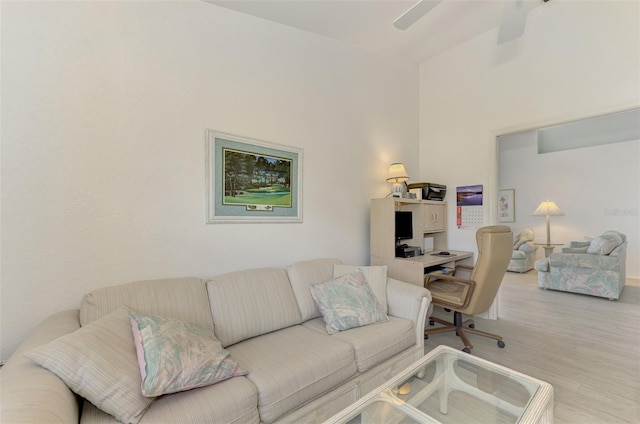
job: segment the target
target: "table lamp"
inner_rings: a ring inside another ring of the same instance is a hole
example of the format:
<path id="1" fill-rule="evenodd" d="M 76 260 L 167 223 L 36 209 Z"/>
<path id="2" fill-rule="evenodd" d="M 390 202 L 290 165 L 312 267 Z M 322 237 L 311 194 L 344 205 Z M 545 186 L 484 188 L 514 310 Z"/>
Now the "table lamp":
<path id="1" fill-rule="evenodd" d="M 531 215 L 538 216 L 546 215 L 546 232 L 547 236 L 546 243 L 549 246 L 551 242 L 550 237 L 550 215 L 559 216 L 564 215 L 564 214 L 553 201 L 546 200 L 541 203 L 538 207 Z"/>
<path id="2" fill-rule="evenodd" d="M 408 175 L 403 163 L 394 163 L 390 165 L 388 175 L 386 181 L 390 183 L 394 182 L 391 195 L 395 197 L 401 198 L 404 190 L 403 183 L 409 180 Z"/>

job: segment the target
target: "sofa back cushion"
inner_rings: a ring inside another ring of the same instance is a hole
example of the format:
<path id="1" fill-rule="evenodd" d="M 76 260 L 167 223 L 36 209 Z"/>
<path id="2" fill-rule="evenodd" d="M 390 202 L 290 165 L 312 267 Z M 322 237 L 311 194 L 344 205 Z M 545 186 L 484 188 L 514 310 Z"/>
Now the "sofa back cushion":
<path id="1" fill-rule="evenodd" d="M 224 347 L 231 345 L 240 341 L 301 323 L 300 312 L 292 289 L 288 279 L 286 269 L 263 268 L 235 272 L 214 277 L 207 281 L 207 288 L 214 324 L 214 332 Z"/>
<path id="2" fill-rule="evenodd" d="M 608 230 L 603 233 L 603 235 L 611 235 L 618 236 L 621 238 L 622 242 L 625 242 L 626 240 L 626 235 L 620 232 L 613 230 Z"/>
<path id="3" fill-rule="evenodd" d="M 623 243 L 623 238 L 617 233 L 609 231 L 596 238 L 591 241 L 587 251 L 588 254 L 604 255 L 608 255 L 618 246 Z"/>
<path id="4" fill-rule="evenodd" d="M 213 322 L 207 296 L 205 281 L 193 277 L 138 281 L 94 290 L 83 297 L 80 308 L 80 322 L 83 326 L 104 316 L 124 305 L 137 312 L 150 314 L 212 328 Z"/>
<path id="5" fill-rule="evenodd" d="M 339 259 L 327 259 L 323 258 L 299 262 L 288 267 L 286 271 L 298 305 L 301 315 L 302 322 L 321 316 L 320 312 L 311 295 L 310 288 L 311 284 L 326 282 L 333 279 L 334 264 L 343 264 Z"/>

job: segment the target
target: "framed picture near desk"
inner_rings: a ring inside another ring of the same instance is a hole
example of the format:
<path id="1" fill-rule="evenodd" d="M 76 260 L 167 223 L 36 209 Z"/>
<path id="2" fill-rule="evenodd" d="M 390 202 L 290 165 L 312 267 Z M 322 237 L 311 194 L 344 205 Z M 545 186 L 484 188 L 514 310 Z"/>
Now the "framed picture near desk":
<path id="1" fill-rule="evenodd" d="M 515 223 L 515 189 L 504 189 L 499 191 L 498 200 L 498 222 L 503 223 Z"/>

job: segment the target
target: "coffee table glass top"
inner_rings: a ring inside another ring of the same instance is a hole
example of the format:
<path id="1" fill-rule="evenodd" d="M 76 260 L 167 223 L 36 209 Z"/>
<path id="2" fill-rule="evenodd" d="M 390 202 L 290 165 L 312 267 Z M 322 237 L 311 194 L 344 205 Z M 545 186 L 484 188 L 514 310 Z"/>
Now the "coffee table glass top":
<path id="1" fill-rule="evenodd" d="M 546 392 L 547 400 L 552 394 L 552 389 L 548 384 L 492 363 L 445 346 L 439 346 L 409 368 L 377 389 L 365 396 L 353 405 L 332 418 L 329 422 L 354 424 L 368 423 L 519 423 L 529 405 L 540 391 Z"/>

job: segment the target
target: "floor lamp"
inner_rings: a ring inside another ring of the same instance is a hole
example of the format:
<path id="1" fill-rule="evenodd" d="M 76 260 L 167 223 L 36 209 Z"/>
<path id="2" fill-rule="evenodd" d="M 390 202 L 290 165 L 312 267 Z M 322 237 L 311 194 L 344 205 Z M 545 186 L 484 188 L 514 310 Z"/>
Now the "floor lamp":
<path id="1" fill-rule="evenodd" d="M 551 244 L 550 235 L 550 216 L 560 216 L 564 214 L 553 201 L 546 200 L 541 203 L 538 207 L 531 215 L 538 216 L 546 215 L 546 236 L 547 234 L 546 242 L 547 246 Z"/>

